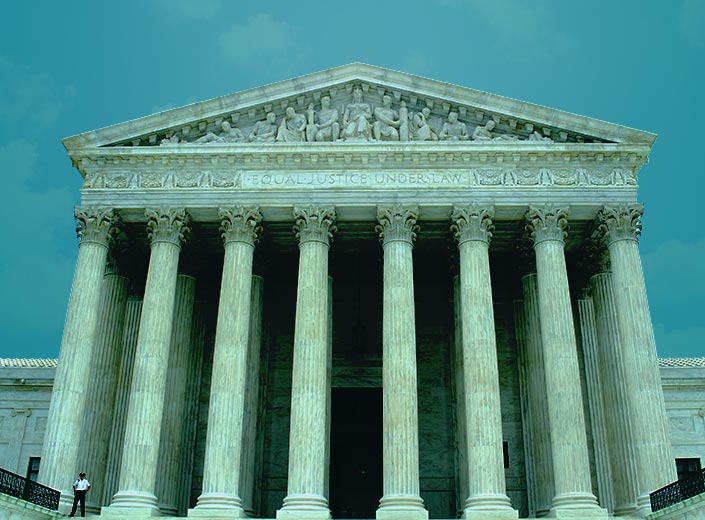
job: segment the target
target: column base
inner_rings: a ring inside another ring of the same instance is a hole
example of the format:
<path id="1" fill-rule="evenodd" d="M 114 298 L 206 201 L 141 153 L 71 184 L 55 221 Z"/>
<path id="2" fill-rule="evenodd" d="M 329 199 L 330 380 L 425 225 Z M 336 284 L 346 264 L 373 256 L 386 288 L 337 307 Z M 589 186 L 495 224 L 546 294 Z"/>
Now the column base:
<path id="1" fill-rule="evenodd" d="M 332 518 L 328 506 L 328 502 L 326 498 L 320 495 L 312 494 L 289 494 L 284 500 L 281 509 L 277 510 L 276 515 L 276 520 L 328 520 Z"/>
<path id="2" fill-rule="evenodd" d="M 247 514 L 242 509 L 232 508 L 215 509 L 199 508 L 188 509 L 187 517 L 192 518 L 215 518 L 219 519 L 242 518 L 248 518 Z"/>
<path id="3" fill-rule="evenodd" d="M 429 517 L 428 512 L 424 507 L 423 501 L 420 496 L 410 495 L 385 495 L 380 501 L 380 506 L 376 512 L 376 520 L 428 520 Z"/>
<path id="4" fill-rule="evenodd" d="M 461 518 L 481 520 L 485 518 L 514 520 L 518 518 L 518 512 L 512 508 L 510 499 L 504 494 L 487 494 L 481 495 L 477 494 L 469 497 L 465 502 L 465 508 Z"/>
<path id="5" fill-rule="evenodd" d="M 114 495 L 110 506 L 101 508 L 101 516 L 112 517 L 127 517 L 142 518 L 158 516 L 162 516 L 158 506 L 157 499 L 154 494 L 141 491 L 119 491 Z"/>

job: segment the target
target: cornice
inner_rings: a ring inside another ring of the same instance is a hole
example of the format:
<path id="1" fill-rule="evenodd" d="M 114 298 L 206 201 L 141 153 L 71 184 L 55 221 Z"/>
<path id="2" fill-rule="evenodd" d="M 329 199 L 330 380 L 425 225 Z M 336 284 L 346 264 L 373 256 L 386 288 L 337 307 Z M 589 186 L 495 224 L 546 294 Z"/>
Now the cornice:
<path id="1" fill-rule="evenodd" d="M 158 169 L 202 170 L 206 168 L 250 170 L 275 169 L 285 171 L 347 169 L 354 165 L 360 169 L 421 169 L 485 167 L 495 165 L 503 167 L 521 166 L 552 167 L 559 165 L 588 165 L 613 166 L 628 169 L 635 175 L 648 160 L 649 146 L 636 144 L 538 144 L 521 142 L 513 143 L 431 143 L 415 142 L 406 144 L 368 143 L 239 144 L 187 145 L 175 147 L 128 147 L 84 148 L 75 150 L 70 155 L 74 165 L 85 178 L 90 169 L 105 170 L 144 168 Z"/>

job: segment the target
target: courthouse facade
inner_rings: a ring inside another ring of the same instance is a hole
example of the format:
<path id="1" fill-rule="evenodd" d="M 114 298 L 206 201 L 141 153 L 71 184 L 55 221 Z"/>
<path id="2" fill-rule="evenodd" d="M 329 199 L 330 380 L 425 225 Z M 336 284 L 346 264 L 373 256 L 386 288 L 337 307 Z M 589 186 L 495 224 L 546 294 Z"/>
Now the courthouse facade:
<path id="1" fill-rule="evenodd" d="M 637 179 L 655 138 L 653 134 L 368 65 L 352 64 L 165 112 L 65 139 L 67 152 L 85 180 L 76 217 L 80 247 L 48 419 L 39 479 L 70 497 L 71 476 L 84 469 L 92 476 L 91 507 L 105 516 L 277 517 L 282 519 L 375 518 L 381 519 L 563 517 L 644 516 L 649 510 L 648 493 L 676 479 L 652 328 L 638 249 L 642 210 L 637 198 Z"/>

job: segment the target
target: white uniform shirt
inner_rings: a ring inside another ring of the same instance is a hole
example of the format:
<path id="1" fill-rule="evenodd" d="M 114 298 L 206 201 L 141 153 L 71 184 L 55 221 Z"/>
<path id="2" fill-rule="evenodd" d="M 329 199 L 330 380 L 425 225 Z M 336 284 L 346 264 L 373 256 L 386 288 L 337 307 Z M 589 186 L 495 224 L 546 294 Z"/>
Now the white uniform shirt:
<path id="1" fill-rule="evenodd" d="M 77 479 L 74 483 L 73 485 L 75 489 L 79 491 L 83 491 L 87 490 L 90 486 L 90 482 L 86 479 L 84 478 L 82 479 Z"/>

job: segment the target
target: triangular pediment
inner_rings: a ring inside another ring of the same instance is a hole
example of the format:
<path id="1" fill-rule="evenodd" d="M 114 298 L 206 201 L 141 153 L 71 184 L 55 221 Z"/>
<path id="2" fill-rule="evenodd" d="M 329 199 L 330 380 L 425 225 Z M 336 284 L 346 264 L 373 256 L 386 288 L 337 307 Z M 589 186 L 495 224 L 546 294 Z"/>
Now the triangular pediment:
<path id="1" fill-rule="evenodd" d="M 490 140 L 510 143 L 525 141 L 543 145 L 553 143 L 610 143 L 652 145 L 656 135 L 614 124 L 442 82 L 364 64 L 354 63 L 170 110 L 67 138 L 63 141 L 69 153 L 83 149 L 101 147 L 169 147 L 188 145 L 236 145 L 242 143 L 276 146 L 288 137 L 280 135 L 276 140 L 257 139 L 257 133 L 267 134 L 265 125 L 256 126 L 270 115 L 270 128 L 279 129 L 288 111 L 293 123 L 309 126 L 291 139 L 304 141 L 371 142 L 387 140 L 413 141 L 458 138 L 470 144 Z M 326 131 L 317 135 L 323 98 L 329 98 L 330 108 L 337 117 L 336 140 Z M 368 105 L 370 116 L 357 127 L 351 125 L 350 107 L 357 88 L 362 96 L 361 105 Z M 374 130 L 375 123 L 385 118 L 380 112 L 385 95 L 392 120 L 404 123 L 388 125 L 383 122 Z M 448 128 L 456 137 L 443 130 L 453 112 L 460 124 Z"/>

